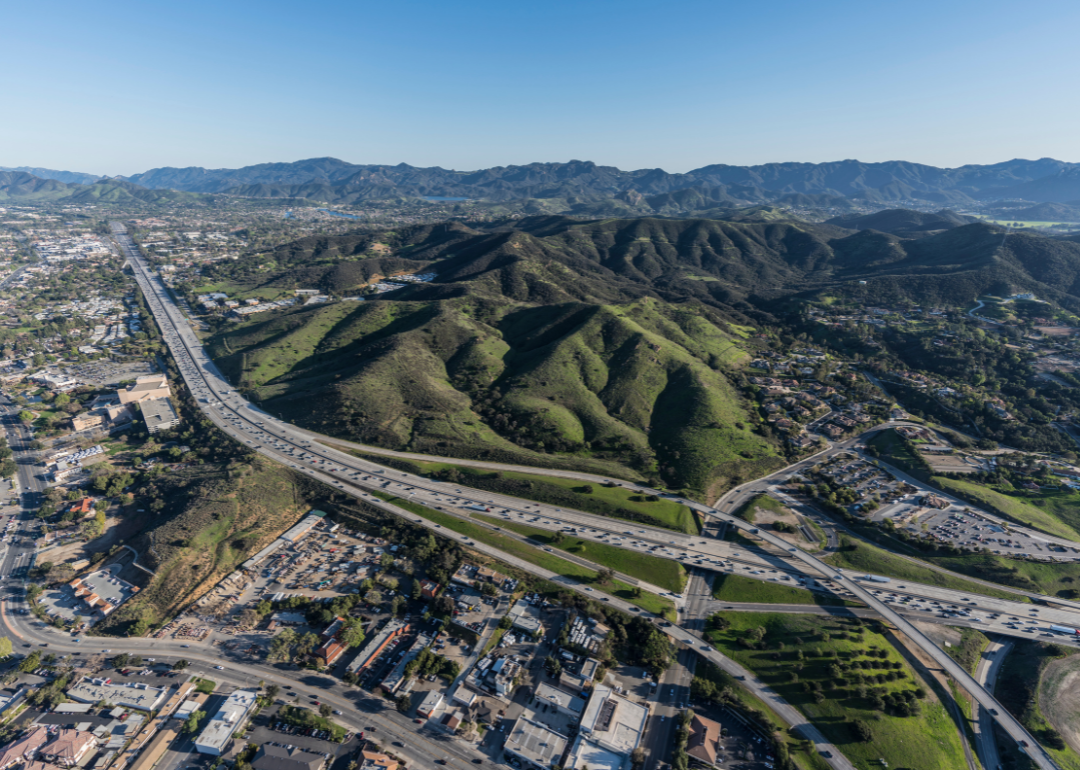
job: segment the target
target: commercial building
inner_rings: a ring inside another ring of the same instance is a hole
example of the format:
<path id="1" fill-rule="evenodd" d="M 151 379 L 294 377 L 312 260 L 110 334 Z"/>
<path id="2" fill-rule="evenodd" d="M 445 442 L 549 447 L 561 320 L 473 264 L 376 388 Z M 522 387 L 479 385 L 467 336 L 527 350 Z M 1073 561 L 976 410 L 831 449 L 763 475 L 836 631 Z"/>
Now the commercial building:
<path id="1" fill-rule="evenodd" d="M 519 630 L 529 637 L 533 637 L 544 632 L 544 627 L 540 617 L 540 609 L 523 601 L 519 601 L 510 608 L 508 615 L 511 619 L 512 628 Z"/>
<path id="2" fill-rule="evenodd" d="M 157 398 L 141 401 L 142 415 L 149 434 L 153 435 L 163 430 L 167 430 L 180 424 L 180 418 L 169 398 Z"/>
<path id="3" fill-rule="evenodd" d="M 136 382 L 125 390 L 117 390 L 117 396 L 121 404 L 137 403 L 149 400 L 161 399 L 169 397 L 171 393 L 166 375 L 148 375 L 136 377 Z"/>
<path id="4" fill-rule="evenodd" d="M 92 733 L 73 729 L 64 728 L 60 730 L 52 741 L 41 748 L 39 752 L 39 757 L 55 765 L 66 768 L 75 766 L 92 750 L 97 747 L 97 739 Z"/>
<path id="5" fill-rule="evenodd" d="M 721 726 L 718 722 L 703 717 L 695 713 L 689 727 L 689 735 L 686 748 L 687 754 L 707 764 L 714 765 L 716 764 L 721 737 Z"/>
<path id="6" fill-rule="evenodd" d="M 334 639 L 330 639 L 316 650 L 315 654 L 317 663 L 321 666 L 331 666 L 336 662 L 347 649 L 345 645 Z"/>
<path id="7" fill-rule="evenodd" d="M 405 673 L 406 667 L 419 656 L 422 651 L 432 643 L 433 639 L 430 635 L 420 634 L 401 658 L 381 684 L 382 689 L 391 695 L 397 693 L 408 680 Z"/>
<path id="8" fill-rule="evenodd" d="M 363 761 L 361 762 L 359 770 L 397 770 L 399 763 L 395 760 L 385 754 L 365 750 L 362 753 Z"/>
<path id="9" fill-rule="evenodd" d="M 262 744 L 251 762 L 252 767 L 256 770 L 322 770 L 326 760 L 324 754 L 311 752 L 295 747 L 289 747 L 272 744 Z"/>
<path id="10" fill-rule="evenodd" d="M 0 770 L 5 770 L 19 762 L 35 756 L 40 748 L 48 742 L 49 738 L 47 727 L 39 726 L 34 728 L 24 736 L 6 747 L 0 753 Z"/>
<path id="11" fill-rule="evenodd" d="M 74 579 L 68 583 L 73 590 L 76 597 L 81 599 L 92 609 L 100 612 L 102 616 L 108 615 L 131 596 L 139 591 L 138 587 L 117 578 L 109 570 L 100 570 L 80 578 Z"/>
<path id="12" fill-rule="evenodd" d="M 374 637 L 368 640 L 355 659 L 348 665 L 347 670 L 353 673 L 358 673 L 364 670 L 375 661 L 382 652 L 395 640 L 400 636 L 409 632 L 411 627 L 408 623 L 392 618 Z"/>
<path id="13" fill-rule="evenodd" d="M 430 690 L 425 696 L 421 704 L 417 709 L 417 714 L 423 717 L 428 718 L 432 717 L 438 710 L 444 700 L 443 694 L 437 690 Z"/>
<path id="14" fill-rule="evenodd" d="M 422 580 L 420 585 L 422 598 L 429 600 L 434 599 L 437 595 L 440 588 L 440 584 L 434 581 L 427 579 Z"/>
<path id="15" fill-rule="evenodd" d="M 67 696 L 72 699 L 84 703 L 92 704 L 104 701 L 115 705 L 149 712 L 157 709 L 167 697 L 168 691 L 164 688 L 152 687 L 144 683 L 125 684 L 109 683 L 102 679 L 84 679 L 68 689 Z"/>
<path id="16" fill-rule="evenodd" d="M 543 770 L 557 765 L 567 745 L 567 738 L 544 726 L 523 716 L 516 721 L 507 738 L 503 748 L 504 752 L 518 758 L 526 769 Z"/>
<path id="17" fill-rule="evenodd" d="M 586 707 L 586 701 L 551 685 L 546 682 L 540 682 L 535 689 L 535 697 L 538 701 L 551 707 L 556 711 L 576 720 L 580 719 Z"/>
<path id="18" fill-rule="evenodd" d="M 642 740 L 648 715 L 648 709 L 617 694 L 607 685 L 597 684 L 580 721 L 579 734 L 565 766 L 574 770 L 582 770 L 586 766 L 591 770 L 619 770 L 630 765 L 630 755 Z"/>
<path id="19" fill-rule="evenodd" d="M 233 734 L 243 727 L 256 701 L 257 691 L 247 690 L 237 690 L 229 696 L 221 708 L 207 724 L 199 735 L 195 742 L 196 751 L 200 753 L 220 756 L 232 739 Z"/>

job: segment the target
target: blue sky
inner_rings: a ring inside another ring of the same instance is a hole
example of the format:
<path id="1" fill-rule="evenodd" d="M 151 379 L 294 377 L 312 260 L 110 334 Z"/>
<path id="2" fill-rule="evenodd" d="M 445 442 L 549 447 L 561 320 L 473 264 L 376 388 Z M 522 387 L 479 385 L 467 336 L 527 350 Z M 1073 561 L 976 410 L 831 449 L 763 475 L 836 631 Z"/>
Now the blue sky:
<path id="1" fill-rule="evenodd" d="M 607 165 L 684 171 L 713 163 L 903 159 L 944 166 L 1050 156 L 1080 162 L 1080 107 L 1075 98 L 1080 59 L 1074 51 L 1080 3 L 945 0 L 892 3 L 775 0 L 771 3 L 618 0 L 323 2 L 63 2 L 6 4 L 0 48 L 0 166 L 30 165 L 107 174 L 129 174 L 159 166 L 233 167 L 330 155 L 358 163 L 400 163 L 462 169 L 583 158 Z"/>

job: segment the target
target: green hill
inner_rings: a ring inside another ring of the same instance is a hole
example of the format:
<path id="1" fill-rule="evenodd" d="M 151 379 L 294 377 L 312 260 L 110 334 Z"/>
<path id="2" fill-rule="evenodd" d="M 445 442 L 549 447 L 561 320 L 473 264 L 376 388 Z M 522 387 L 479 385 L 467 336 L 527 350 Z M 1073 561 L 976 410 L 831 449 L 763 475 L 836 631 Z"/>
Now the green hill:
<path id="1" fill-rule="evenodd" d="M 532 217 L 483 229 L 448 223 L 307 239 L 209 269 L 208 279 L 250 289 L 318 288 L 341 297 L 360 293 L 368 283 L 401 272 L 433 271 L 438 278 L 361 302 L 341 302 L 261 316 L 227 328 L 211 339 L 211 352 L 229 376 L 271 411 L 326 433 L 400 449 L 650 476 L 698 491 L 713 490 L 778 463 L 776 451 L 759 435 L 730 378 L 748 357 L 745 328 L 768 320 L 764 310 L 797 294 L 843 293 L 870 301 L 910 300 L 920 303 L 962 305 L 987 292 L 1006 293 L 1023 288 L 1080 309 L 1080 245 L 976 222 L 917 239 L 802 222 L 763 206 L 727 220 L 617 219 L 582 222 L 555 216 Z"/>

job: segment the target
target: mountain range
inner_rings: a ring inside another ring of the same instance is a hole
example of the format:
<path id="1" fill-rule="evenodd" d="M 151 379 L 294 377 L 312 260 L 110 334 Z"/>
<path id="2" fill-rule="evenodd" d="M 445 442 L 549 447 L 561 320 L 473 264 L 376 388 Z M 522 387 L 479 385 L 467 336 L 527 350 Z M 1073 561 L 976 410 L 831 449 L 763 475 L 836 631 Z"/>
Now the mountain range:
<path id="1" fill-rule="evenodd" d="M 776 201 L 783 196 L 823 196 L 875 203 L 904 200 L 917 200 L 953 204 L 983 200 L 1018 198 L 1035 202 L 1080 200 L 1080 165 L 1050 159 L 1016 160 L 990 165 L 971 165 L 950 169 L 902 161 L 868 163 L 852 160 L 823 163 L 773 163 L 755 166 L 710 165 L 685 173 L 669 173 L 661 169 L 623 170 L 586 161 L 498 167 L 469 172 L 398 165 L 356 165 L 329 157 L 286 163 L 268 163 L 237 169 L 161 168 L 134 175 L 127 180 L 147 187 L 265 197 L 309 197 L 346 202 L 385 197 L 466 197 L 499 201 L 526 198 L 561 198 L 575 202 L 611 198 L 631 192 L 648 197 L 696 188 L 713 201 L 741 204 Z"/>
<path id="2" fill-rule="evenodd" d="M 397 165 L 357 165 L 329 157 L 285 163 L 265 163 L 238 169 L 158 168 L 128 177 L 103 178 L 81 173 L 27 167 L 0 170 L 0 174 L 26 174 L 47 182 L 68 185 L 131 185 L 123 189 L 137 196 L 135 188 L 262 198 L 304 199 L 345 204 L 376 199 L 411 198 L 462 198 L 492 202 L 525 201 L 534 213 L 556 212 L 587 216 L 669 215 L 763 204 L 844 208 L 853 205 L 879 205 L 907 201 L 965 207 L 980 202 L 1020 200 L 1032 203 L 1080 204 L 1080 165 L 1051 159 L 1009 161 L 990 165 L 971 165 L 950 169 L 902 161 L 875 163 L 847 160 L 825 163 L 773 163 L 754 166 L 710 165 L 684 173 L 669 173 L 661 169 L 624 170 L 587 161 L 540 163 L 465 171 Z M 0 183 L 0 196 L 62 197 L 79 191 L 40 185 L 24 180 Z"/>

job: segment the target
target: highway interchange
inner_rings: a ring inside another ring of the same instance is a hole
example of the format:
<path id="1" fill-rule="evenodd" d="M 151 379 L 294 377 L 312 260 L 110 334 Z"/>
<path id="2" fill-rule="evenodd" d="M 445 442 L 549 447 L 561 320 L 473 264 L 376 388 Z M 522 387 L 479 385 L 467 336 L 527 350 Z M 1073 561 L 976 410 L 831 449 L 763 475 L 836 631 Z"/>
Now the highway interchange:
<path id="1" fill-rule="evenodd" d="M 760 548 L 747 549 L 730 542 L 627 523 L 433 481 L 367 462 L 315 440 L 312 434 L 277 420 L 246 402 L 216 369 L 162 283 L 148 269 L 131 239 L 118 230 L 113 237 L 124 250 L 184 378 L 201 408 L 217 426 L 262 454 L 369 502 L 484 552 L 493 550 L 372 496 L 373 491 L 389 492 L 456 516 L 469 517 L 469 505 L 490 508 L 488 516 L 520 522 L 543 529 L 576 529 L 575 535 L 658 556 L 676 559 L 694 571 L 731 572 L 792 585 L 798 580 L 816 581 L 830 591 L 859 601 L 898 628 L 974 696 L 980 707 L 1044 769 L 1057 767 L 1029 734 L 976 679 L 907 620 L 909 616 L 926 621 L 940 616 L 941 605 L 972 608 L 970 619 L 949 618 L 949 625 L 965 625 L 1026 638 L 1045 631 L 1029 632 L 1025 629 L 1051 623 L 1080 627 L 1080 608 L 1049 608 L 901 581 L 886 585 L 866 584 L 775 536 L 731 515 L 747 500 L 775 486 L 776 476 L 758 480 L 732 490 L 713 507 L 681 500 L 707 516 L 760 542 Z M 738 676 L 814 742 L 833 767 L 848 769 L 851 764 L 791 707 L 770 694 L 745 671 L 705 645 L 694 631 L 675 626 L 662 629 L 685 648 L 692 648 Z M 3 614 L 4 623 L 21 637 L 55 640 L 55 632 L 31 630 L 20 618 Z M 178 646 L 162 640 L 139 640 L 110 642 L 116 650 L 137 651 Z M 280 672 L 262 674 L 265 667 L 247 666 L 271 682 Z M 632 613 L 640 610 L 616 599 L 605 600 Z M 1018 630 L 1005 626 L 1010 617 L 1023 620 Z M 404 728 L 388 715 L 386 730 Z M 5 575 L 10 572 L 11 548 L 5 558 Z M 292 680 L 279 683 L 294 689 L 303 689 Z M 685 610 L 686 599 L 676 596 L 672 598 Z M 797 471 L 801 463 L 784 470 L 786 475 Z M 355 709 L 356 705 L 341 700 L 342 708 Z M 496 551 L 492 554 L 508 561 L 516 561 Z M 587 586 L 572 586 L 576 590 L 594 592 Z M 200 655 L 185 649 L 188 660 Z M 522 567 L 540 574 L 534 565 Z M 645 488 L 612 480 L 648 492 Z"/>

